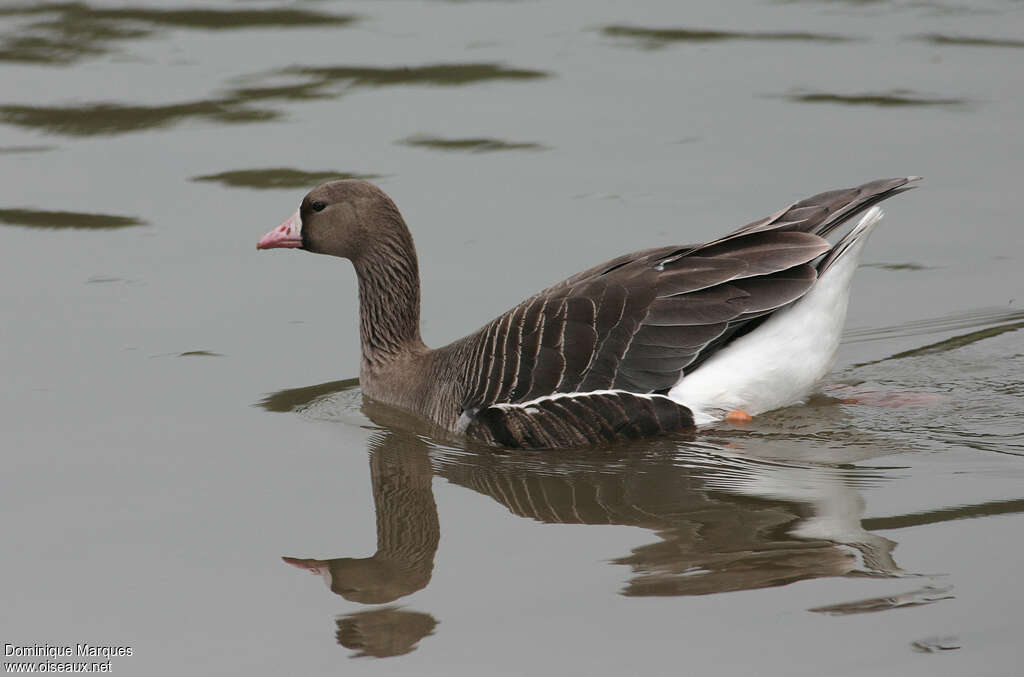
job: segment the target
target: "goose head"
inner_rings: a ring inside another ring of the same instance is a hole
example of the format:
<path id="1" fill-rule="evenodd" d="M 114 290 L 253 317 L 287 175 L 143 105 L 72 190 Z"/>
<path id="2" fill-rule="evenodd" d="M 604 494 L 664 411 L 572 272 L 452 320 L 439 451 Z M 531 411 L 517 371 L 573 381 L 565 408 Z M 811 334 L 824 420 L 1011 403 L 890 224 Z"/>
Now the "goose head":
<path id="1" fill-rule="evenodd" d="M 407 229 L 397 208 L 389 197 L 380 189 L 369 182 L 358 180 L 339 180 L 319 185 L 303 198 L 295 212 L 285 221 L 262 237 L 257 244 L 257 249 L 293 248 L 346 258 L 356 262 L 363 258 L 375 244 L 397 239 L 405 241 L 408 237 Z"/>

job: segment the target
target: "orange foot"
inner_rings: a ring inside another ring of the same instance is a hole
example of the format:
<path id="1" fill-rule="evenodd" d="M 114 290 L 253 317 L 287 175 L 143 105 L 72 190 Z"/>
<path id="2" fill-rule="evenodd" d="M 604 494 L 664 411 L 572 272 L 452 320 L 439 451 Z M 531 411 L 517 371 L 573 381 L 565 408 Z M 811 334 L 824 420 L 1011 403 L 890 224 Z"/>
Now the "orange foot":
<path id="1" fill-rule="evenodd" d="M 725 417 L 725 420 L 731 423 L 746 423 L 752 421 L 752 416 L 743 410 L 738 409 L 730 411 Z"/>

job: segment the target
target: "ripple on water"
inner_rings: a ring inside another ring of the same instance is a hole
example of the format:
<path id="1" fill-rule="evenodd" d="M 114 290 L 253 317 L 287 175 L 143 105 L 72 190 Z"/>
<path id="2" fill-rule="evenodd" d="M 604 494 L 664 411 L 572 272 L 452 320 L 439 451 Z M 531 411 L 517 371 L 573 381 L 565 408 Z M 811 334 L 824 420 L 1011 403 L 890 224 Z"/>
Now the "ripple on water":
<path id="1" fill-rule="evenodd" d="M 917 271 L 934 269 L 934 267 L 912 262 L 904 263 L 863 263 L 860 267 L 875 268 L 893 271 Z"/>
<path id="2" fill-rule="evenodd" d="M 334 421 L 362 427 L 373 424 L 363 412 L 363 400 L 357 377 L 309 386 L 283 389 L 267 395 L 255 405 L 268 411 L 280 413 L 297 413 L 308 419 L 323 421 Z"/>
<path id="3" fill-rule="evenodd" d="M 466 63 L 443 63 L 390 67 L 344 65 L 326 66 L 297 65 L 262 73 L 249 74 L 234 79 L 239 85 L 227 94 L 231 100 L 247 102 L 270 100 L 300 100 L 330 98 L 338 96 L 351 89 L 399 86 L 429 86 L 440 87 L 463 86 L 492 81 L 519 81 L 545 78 L 551 76 L 547 71 L 509 67 L 499 63 L 487 62 L 470 62 Z"/>
<path id="4" fill-rule="evenodd" d="M 351 88 L 419 85 L 440 86 L 461 86 L 496 80 L 526 80 L 548 77 L 548 72 L 513 68 L 493 63 L 451 63 L 404 67 L 318 67 L 294 66 L 269 73 L 243 77 L 244 81 L 263 78 L 300 77 L 302 82 L 268 86 L 247 85 L 228 90 L 220 96 L 161 105 L 148 105 L 108 102 L 60 105 L 0 105 L 0 122 L 66 136 L 105 136 L 166 127 L 193 119 L 207 120 L 222 124 L 240 124 L 271 121 L 281 117 L 281 111 L 252 104 L 274 100 L 294 101 L 334 97 Z"/>
<path id="5" fill-rule="evenodd" d="M 675 43 L 705 43 L 731 41 L 761 41 L 834 43 L 851 42 L 857 38 L 834 34 L 789 31 L 781 32 L 753 31 L 732 31 L 696 28 L 664 28 L 621 25 L 609 25 L 602 28 L 602 34 L 613 37 L 629 39 L 635 44 L 648 49 L 660 48 Z"/>
<path id="6" fill-rule="evenodd" d="M 499 63 L 485 62 L 481 63 L 441 63 L 411 66 L 389 67 L 357 66 L 291 66 L 275 73 L 309 77 L 321 86 L 340 82 L 352 87 L 375 87 L 405 85 L 458 86 L 498 80 L 531 80 L 549 77 L 549 72 L 530 69 L 509 67 Z"/>
<path id="7" fill-rule="evenodd" d="M 911 643 L 911 647 L 916 651 L 922 653 L 938 653 L 943 651 L 956 650 L 961 648 L 962 644 L 957 636 L 951 635 L 949 636 L 933 636 L 920 639 Z"/>
<path id="8" fill-rule="evenodd" d="M 1024 40 L 979 37 L 943 34 L 926 34 L 917 36 L 918 40 L 935 45 L 963 46 L 978 47 L 1007 48 L 1024 48 Z"/>
<path id="9" fill-rule="evenodd" d="M 897 353 L 887 358 L 854 366 L 844 374 L 846 380 L 856 382 L 856 390 L 895 394 L 897 405 L 901 397 L 915 394 L 919 406 L 871 406 L 871 397 L 863 404 L 850 404 L 850 411 L 859 417 L 858 425 L 866 430 L 882 432 L 894 439 L 909 439 L 930 449 L 946 449 L 953 447 L 1024 456 L 1024 388 L 1024 357 L 1019 352 L 1020 330 L 1024 329 L 1024 313 L 1003 311 L 998 313 L 978 312 L 877 330 L 877 334 L 913 335 L 983 325 L 989 326 Z M 869 340 L 873 334 L 864 331 L 860 339 Z M 872 412 L 861 417 L 857 412 Z M 856 391 L 851 399 L 858 400 Z"/>
<path id="10" fill-rule="evenodd" d="M 979 329 L 996 325 L 1012 324 L 1024 320 L 1024 311 L 1000 307 L 975 309 L 949 315 L 906 322 L 891 326 L 850 329 L 844 332 L 843 343 L 883 340 L 892 338 L 936 334 L 965 329 Z"/>
<path id="11" fill-rule="evenodd" d="M 107 136 L 165 127 L 190 119 L 204 119 L 229 124 L 260 122 L 275 119 L 281 114 L 272 110 L 246 107 L 242 101 L 216 98 L 163 105 L 133 105 L 108 102 L 59 106 L 10 105 L 0 106 L 0 120 L 6 123 L 66 136 Z"/>
<path id="12" fill-rule="evenodd" d="M 332 180 L 349 179 L 376 180 L 384 177 L 383 175 L 368 173 L 352 173 L 327 170 L 319 171 L 306 171 L 289 168 L 268 168 L 264 169 L 235 170 L 192 177 L 191 181 L 204 182 L 216 182 L 226 186 L 259 189 L 288 189 L 310 187 Z"/>
<path id="13" fill-rule="evenodd" d="M 148 37 L 162 28 L 222 31 L 261 28 L 337 27 L 352 23 L 357 17 L 296 8 L 243 9 L 205 8 L 166 9 L 135 6 L 115 7 L 96 7 L 80 2 L 43 2 L 0 9 L 0 17 L 24 18 L 32 21 L 0 37 L 0 61 L 67 65 L 85 58 L 111 53 L 114 42 Z"/>
<path id="14" fill-rule="evenodd" d="M 117 229 L 145 225 L 146 221 L 133 217 L 93 213 L 28 209 L 0 209 L 0 222 L 12 225 L 32 228 L 53 229 L 81 229 L 102 230 Z"/>
<path id="15" fill-rule="evenodd" d="M 951 593 L 953 586 L 938 587 L 934 586 L 926 586 L 908 592 L 811 608 L 807 611 L 836 616 L 870 613 L 894 609 L 926 605 L 945 600 L 956 598 Z"/>
<path id="16" fill-rule="evenodd" d="M 781 96 L 790 102 L 799 103 L 836 104 L 850 106 L 898 107 L 933 107 L 962 108 L 971 102 L 967 98 L 931 96 L 904 89 L 895 89 L 881 92 L 865 92 L 852 94 L 832 92 L 795 92 Z"/>
<path id="17" fill-rule="evenodd" d="M 50 146 L 38 145 L 34 146 L 30 145 L 25 145 L 23 146 L 18 146 L 0 147 L 0 155 L 9 154 L 21 154 L 43 152 L 54 150 L 56 146 Z"/>
<path id="18" fill-rule="evenodd" d="M 403 139 L 399 142 L 404 145 L 429 148 L 444 151 L 467 152 L 479 153 L 514 150 L 547 150 L 548 148 L 542 144 L 530 142 L 512 142 L 499 139 L 481 137 L 471 138 L 447 138 L 425 135 L 416 135 Z"/>

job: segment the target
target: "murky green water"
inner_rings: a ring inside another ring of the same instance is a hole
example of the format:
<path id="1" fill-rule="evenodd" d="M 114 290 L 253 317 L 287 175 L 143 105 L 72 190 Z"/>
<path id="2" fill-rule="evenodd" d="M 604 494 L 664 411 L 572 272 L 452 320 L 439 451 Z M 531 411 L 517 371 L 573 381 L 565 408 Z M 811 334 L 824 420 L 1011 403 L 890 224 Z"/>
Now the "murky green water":
<path id="1" fill-rule="evenodd" d="M 111 658 L 113 673 L 134 675 L 407 674 L 1010 675 L 1019 672 L 1024 513 L 1024 239 L 1017 205 L 1024 160 L 1024 6 L 1011 0 L 674 2 L 324 2 L 7 3 L 0 7 L 0 173 L 2 434 L 3 600 L 0 641 L 18 646 L 92 644 L 132 646 L 133 656 Z M 904 173 L 925 175 L 922 187 L 892 201 L 859 270 L 839 364 L 824 395 L 741 427 L 721 426 L 696 437 L 569 453 L 498 453 L 429 438 L 417 422 L 361 401 L 354 274 L 344 261 L 292 252 L 255 253 L 255 240 L 290 213 L 309 186 L 333 176 L 371 177 L 395 198 L 417 238 L 424 289 L 424 338 L 434 347 L 465 334 L 543 286 L 627 250 L 712 237 L 821 190 Z"/>

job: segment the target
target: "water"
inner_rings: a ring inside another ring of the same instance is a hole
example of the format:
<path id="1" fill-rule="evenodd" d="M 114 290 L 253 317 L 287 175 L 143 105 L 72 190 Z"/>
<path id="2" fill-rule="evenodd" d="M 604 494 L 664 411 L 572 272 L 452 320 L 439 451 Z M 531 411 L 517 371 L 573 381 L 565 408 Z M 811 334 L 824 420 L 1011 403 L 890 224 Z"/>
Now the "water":
<path id="1" fill-rule="evenodd" d="M 117 674 L 518 674 L 1009 675 L 1018 671 L 1024 456 L 1024 278 L 1017 196 L 1022 168 L 1022 6 L 1009 0 L 830 2 L 727 3 L 353 2 L 163 3 L 6 4 L 0 10 L 0 165 L 5 187 L 0 205 L 2 368 L 3 642 L 16 645 L 89 643 L 130 646 L 134 655 L 110 659 Z M 824 395 L 740 427 L 724 425 L 691 439 L 664 439 L 583 452 L 510 454 L 432 438 L 417 421 L 363 402 L 359 393 L 355 277 L 344 261 L 293 252 L 255 253 L 255 239 L 284 219 L 311 185 L 334 176 L 371 177 L 396 199 L 417 238 L 424 287 L 424 339 L 435 347 L 471 331 L 541 287 L 627 250 L 710 238 L 822 190 L 905 173 L 925 175 L 923 186 L 890 202 L 858 273 L 841 357 Z"/>

